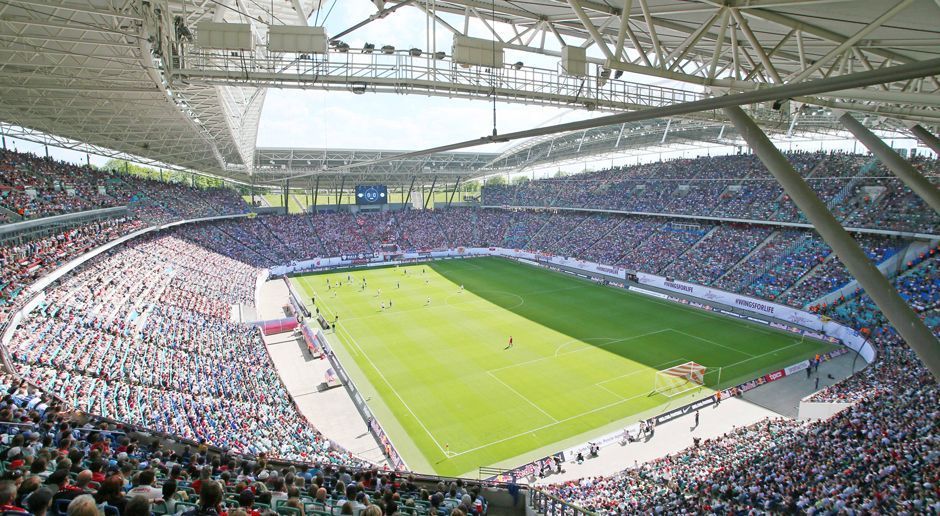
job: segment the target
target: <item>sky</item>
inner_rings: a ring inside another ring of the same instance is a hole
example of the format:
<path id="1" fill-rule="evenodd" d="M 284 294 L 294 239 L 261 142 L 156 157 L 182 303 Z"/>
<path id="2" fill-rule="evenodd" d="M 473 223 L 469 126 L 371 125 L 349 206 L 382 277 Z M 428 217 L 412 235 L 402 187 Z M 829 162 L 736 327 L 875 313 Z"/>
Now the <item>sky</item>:
<path id="1" fill-rule="evenodd" d="M 470 100 L 419 95 L 331 92 L 289 89 L 270 89 L 267 94 L 258 132 L 257 146 L 265 147 L 348 148 L 414 150 L 474 139 L 491 134 L 493 127 L 492 103 L 488 100 Z M 438 24 L 433 44 L 427 16 L 415 7 L 404 7 L 343 37 L 352 48 L 360 48 L 368 41 L 378 48 L 389 43 L 400 49 L 414 48 L 450 51 L 452 33 Z M 610 113 L 498 102 L 496 110 L 496 128 L 500 134 L 546 125 L 602 116 Z M 583 161 L 526 172 L 536 177 L 552 174 L 561 169 L 568 173 L 639 162 L 735 152 L 734 147 L 714 147 L 666 153 L 655 153 L 620 159 L 586 157 Z M 322 0 L 322 9 L 310 18 L 310 24 L 325 25 L 328 35 L 336 34 L 374 14 L 377 10 L 370 0 Z M 522 61 L 524 66 L 557 70 L 559 58 L 506 50 L 505 61 L 511 63 Z M 791 140 L 778 143 L 782 149 L 818 150 L 822 148 L 852 150 L 853 142 L 828 142 Z M 86 162 L 86 154 L 49 147 L 49 154 L 57 158 L 79 163 Z M 671 87 L 690 88 L 670 81 L 625 74 L 624 79 Z M 485 152 L 500 152 L 522 142 L 516 141 L 475 147 L 467 150 Z M 8 145 L 42 155 L 45 151 L 42 145 L 8 139 Z M 472 17 L 469 27 L 471 36 L 490 38 L 489 29 Z M 463 27 L 463 17 L 440 13 L 443 19 L 458 29 Z M 545 39 L 547 49 L 560 51 L 560 44 L 551 35 Z M 508 26 L 496 27 L 503 39 L 510 39 L 514 33 Z M 893 144 L 900 147 L 915 146 L 914 140 L 894 140 Z M 107 159 L 90 155 L 90 163 L 102 165 Z M 600 51 L 590 46 L 588 56 L 600 57 Z"/>
<path id="2" fill-rule="evenodd" d="M 258 146 L 329 148 L 418 149 L 478 138 L 493 133 L 492 101 L 459 99 L 420 95 L 364 94 L 283 89 L 268 91 L 259 129 Z M 440 25 L 436 31 L 436 45 L 428 45 L 427 16 L 416 8 L 404 7 L 341 38 L 353 48 L 362 48 L 365 43 L 372 43 L 378 48 L 389 43 L 399 49 L 418 48 L 450 52 L 452 33 Z M 497 102 L 496 127 L 499 133 L 525 129 L 551 122 L 558 123 L 600 116 L 608 113 L 593 112 Z M 330 1 L 324 0 L 322 14 L 311 17 L 310 24 L 324 24 L 329 35 L 336 34 L 374 14 L 376 9 L 369 0 L 338 0 L 330 12 Z M 554 69 L 557 58 L 507 51 L 505 60 Z M 489 31 L 480 22 L 471 20 L 470 29 L 473 36 L 486 37 Z M 499 152 L 507 144 L 492 144 L 472 149 L 484 152 Z M 462 27 L 462 18 L 443 14 L 443 18 L 455 27 Z"/>

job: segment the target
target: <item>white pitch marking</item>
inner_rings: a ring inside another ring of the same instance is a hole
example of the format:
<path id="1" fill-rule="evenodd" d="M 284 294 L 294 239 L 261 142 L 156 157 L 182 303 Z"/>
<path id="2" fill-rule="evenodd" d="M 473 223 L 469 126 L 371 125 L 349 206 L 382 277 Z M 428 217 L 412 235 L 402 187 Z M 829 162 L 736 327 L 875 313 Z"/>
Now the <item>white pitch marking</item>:
<path id="1" fill-rule="evenodd" d="M 783 347 L 774 349 L 765 353 L 758 355 L 753 355 L 748 358 L 732 364 L 728 365 L 721 366 L 721 369 L 728 368 L 742 364 L 750 361 L 756 359 L 788 349 L 798 345 L 802 343 L 801 341 L 794 341 L 794 343 L 790 345 Z"/>
<path id="2" fill-rule="evenodd" d="M 364 351 L 349 331 L 344 330 L 351 343 L 357 347 L 362 354 L 404 406 L 432 440 L 442 453 L 447 454 L 448 452 L 440 444 L 434 436 L 428 429 L 418 416 L 414 412 L 398 392 L 394 388 L 381 371 Z"/>
<path id="3" fill-rule="evenodd" d="M 682 334 L 688 337 L 700 340 L 711 344 L 720 347 L 742 354 L 752 357 L 755 356 L 744 351 L 727 346 L 721 344 L 708 339 L 681 331 L 680 330 L 672 329 L 672 331 Z"/>
<path id="4" fill-rule="evenodd" d="M 559 421 L 554 417 L 552 416 L 528 398 L 519 392 L 509 384 L 499 378 L 494 374 L 490 371 L 487 371 L 488 374 L 502 384 L 539 411 L 557 423 Z"/>

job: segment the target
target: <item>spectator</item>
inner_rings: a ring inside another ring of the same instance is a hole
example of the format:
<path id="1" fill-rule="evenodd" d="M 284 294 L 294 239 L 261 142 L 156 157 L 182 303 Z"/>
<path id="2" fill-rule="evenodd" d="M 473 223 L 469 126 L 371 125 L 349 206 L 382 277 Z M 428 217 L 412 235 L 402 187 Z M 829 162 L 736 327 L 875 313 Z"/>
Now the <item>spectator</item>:
<path id="1" fill-rule="evenodd" d="M 37 490 L 30 495 L 27 501 L 27 510 L 34 516 L 45 516 L 52 505 L 53 501 L 53 490 L 44 487 Z"/>
<path id="2" fill-rule="evenodd" d="M 151 500 L 145 496 L 141 495 L 134 495 L 127 503 L 124 510 L 121 514 L 124 516 L 151 516 Z"/>
<path id="3" fill-rule="evenodd" d="M 96 499 L 89 495 L 80 495 L 70 502 L 67 509 L 67 516 L 100 516 L 98 507 L 96 504 Z"/>
<path id="4" fill-rule="evenodd" d="M 139 473 L 137 479 L 139 485 L 130 490 L 127 494 L 130 497 L 141 496 L 150 501 L 158 500 L 162 499 L 163 494 L 162 489 L 155 487 L 156 480 L 155 471 L 148 469 Z"/>
<path id="5" fill-rule="evenodd" d="M 124 479 L 119 475 L 115 474 L 107 478 L 102 484 L 94 496 L 94 501 L 100 505 L 108 505 L 117 508 L 120 513 L 123 514 L 127 501 L 124 494 Z M 77 500 L 84 497 L 84 495 L 74 498 Z"/>
<path id="6" fill-rule="evenodd" d="M 0 511 L 5 512 L 20 512 L 25 513 L 28 512 L 16 505 L 13 504 L 17 494 L 16 484 L 13 481 L 5 480 L 0 482 Z"/>

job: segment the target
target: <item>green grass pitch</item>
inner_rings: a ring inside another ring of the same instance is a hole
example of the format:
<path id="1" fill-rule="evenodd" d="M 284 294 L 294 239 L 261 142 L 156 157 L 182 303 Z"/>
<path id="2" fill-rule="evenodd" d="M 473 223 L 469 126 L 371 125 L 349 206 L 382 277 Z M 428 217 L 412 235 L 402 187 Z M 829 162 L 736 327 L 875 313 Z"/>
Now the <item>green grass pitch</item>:
<path id="1" fill-rule="evenodd" d="M 824 343 L 801 340 L 793 335 L 551 271 L 498 258 L 480 258 L 469 260 L 447 260 L 418 265 L 312 274 L 292 279 L 308 299 L 315 295 L 317 305 L 327 318 L 339 315 L 339 330 L 330 336 L 335 351 L 411 469 L 449 475 L 475 475 L 479 466 L 511 467 L 565 448 L 712 391 L 702 388 L 675 398 L 653 393 L 655 371 L 691 361 L 708 367 L 713 379 L 720 366 L 720 386 L 734 385 L 832 348 Z M 515 346 L 506 350 L 511 335 Z"/>

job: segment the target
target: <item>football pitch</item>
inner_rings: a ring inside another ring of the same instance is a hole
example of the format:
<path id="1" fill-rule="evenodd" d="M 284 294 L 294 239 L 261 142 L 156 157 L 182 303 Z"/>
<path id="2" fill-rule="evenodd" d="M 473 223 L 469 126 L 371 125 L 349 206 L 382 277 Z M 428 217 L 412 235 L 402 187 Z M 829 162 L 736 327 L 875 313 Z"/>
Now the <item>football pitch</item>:
<path id="1" fill-rule="evenodd" d="M 757 324 L 740 321 L 560 273 L 499 258 L 479 258 L 394 267 L 336 271 L 293 278 L 294 285 L 330 320 L 339 315 L 337 333 L 328 333 L 332 347 L 410 468 L 445 475 L 475 475 L 480 466 L 511 467 L 581 443 L 640 419 L 713 392 L 709 389 L 737 384 L 831 349 L 828 344 L 807 340 Z M 671 398 L 654 392 L 656 371 L 692 361 L 707 367 L 706 386 Z"/>

